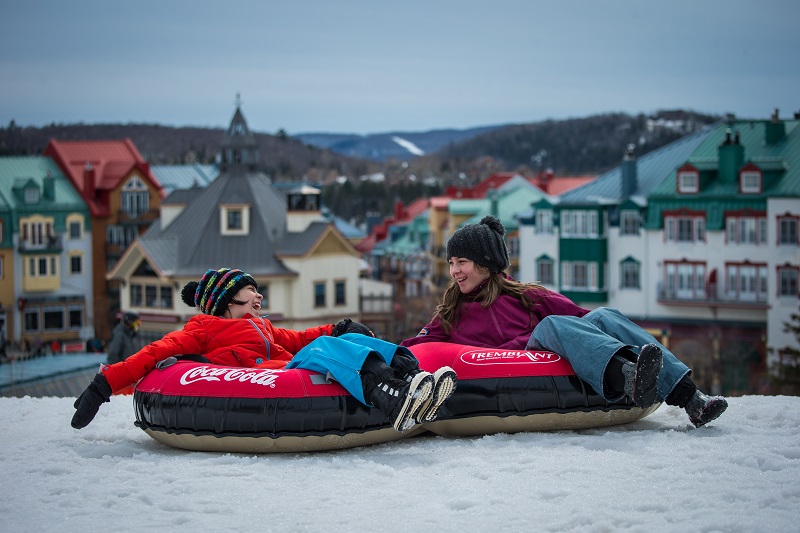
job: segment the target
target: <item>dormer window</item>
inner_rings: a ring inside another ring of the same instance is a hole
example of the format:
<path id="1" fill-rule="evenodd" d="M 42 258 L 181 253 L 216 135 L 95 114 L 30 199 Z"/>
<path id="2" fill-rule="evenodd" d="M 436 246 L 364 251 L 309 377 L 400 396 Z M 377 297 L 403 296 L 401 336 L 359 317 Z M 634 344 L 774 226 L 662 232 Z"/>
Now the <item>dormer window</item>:
<path id="1" fill-rule="evenodd" d="M 678 173 L 677 177 L 678 183 L 678 192 L 684 194 L 693 194 L 699 192 L 699 173 L 695 170 L 683 170 Z"/>
<path id="2" fill-rule="evenodd" d="M 40 192 L 38 187 L 27 187 L 24 191 L 24 200 L 26 204 L 35 204 L 39 202 L 40 196 Z"/>
<path id="3" fill-rule="evenodd" d="M 740 192 L 743 193 L 757 194 L 762 192 L 762 179 L 761 172 L 756 170 L 749 170 L 740 172 Z"/>
<path id="4" fill-rule="evenodd" d="M 249 235 L 249 217 L 250 207 L 246 205 L 222 205 L 220 211 L 220 225 L 222 235 L 227 235 L 231 236 L 240 235 Z"/>

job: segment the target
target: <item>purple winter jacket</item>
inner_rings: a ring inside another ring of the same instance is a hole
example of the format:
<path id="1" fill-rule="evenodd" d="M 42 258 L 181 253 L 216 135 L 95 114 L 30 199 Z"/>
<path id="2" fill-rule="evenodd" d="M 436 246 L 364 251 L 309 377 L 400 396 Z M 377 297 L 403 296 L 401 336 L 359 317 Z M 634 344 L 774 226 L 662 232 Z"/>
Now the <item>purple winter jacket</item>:
<path id="1" fill-rule="evenodd" d="M 534 327 L 544 318 L 550 315 L 561 315 L 582 317 L 590 311 L 578 306 L 566 297 L 554 291 L 531 289 L 528 293 L 536 302 L 531 313 L 523 307 L 519 301 L 509 295 L 502 295 L 490 306 L 484 309 L 479 302 L 469 301 L 463 303 L 458 323 L 451 330 L 449 336 L 443 329 L 438 317 L 434 317 L 420 332 L 417 336 L 402 341 L 400 345 L 408 347 L 427 342 L 448 342 L 473 346 L 524 350 Z M 476 294 L 481 288 L 476 288 L 472 294 Z"/>

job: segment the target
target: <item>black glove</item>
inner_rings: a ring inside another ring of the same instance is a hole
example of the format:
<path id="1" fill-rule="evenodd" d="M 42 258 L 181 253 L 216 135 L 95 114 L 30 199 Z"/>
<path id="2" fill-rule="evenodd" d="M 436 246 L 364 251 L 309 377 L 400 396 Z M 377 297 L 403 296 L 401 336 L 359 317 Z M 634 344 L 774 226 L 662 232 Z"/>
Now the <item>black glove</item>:
<path id="1" fill-rule="evenodd" d="M 356 333 L 374 337 L 374 333 L 368 328 L 362 324 L 351 320 L 350 318 L 346 318 L 334 326 L 332 336 L 337 337 L 347 333 Z"/>
<path id="2" fill-rule="evenodd" d="M 73 404 L 76 410 L 71 422 L 73 428 L 80 429 L 88 425 L 96 415 L 101 404 L 105 402 L 109 402 L 112 390 L 107 380 L 102 374 L 98 373 L 94 378 L 92 382 Z"/>

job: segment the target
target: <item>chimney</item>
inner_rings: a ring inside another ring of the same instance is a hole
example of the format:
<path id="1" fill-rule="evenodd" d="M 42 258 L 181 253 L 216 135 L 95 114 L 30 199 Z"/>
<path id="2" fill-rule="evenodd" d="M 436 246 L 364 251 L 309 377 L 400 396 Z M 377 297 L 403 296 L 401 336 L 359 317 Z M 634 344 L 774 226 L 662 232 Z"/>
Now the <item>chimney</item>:
<path id="1" fill-rule="evenodd" d="M 95 178 L 96 172 L 90 161 L 87 161 L 84 168 L 83 182 L 83 190 L 85 199 L 90 200 L 94 200 L 96 195 L 96 182 Z"/>
<path id="2" fill-rule="evenodd" d="M 629 144 L 624 154 L 621 166 L 621 190 L 623 198 L 627 198 L 634 194 L 638 188 L 637 167 L 637 160 L 635 156 L 635 144 Z"/>
<path id="3" fill-rule="evenodd" d="M 732 141 L 731 136 L 731 131 L 729 128 L 726 132 L 725 139 L 722 144 L 718 147 L 718 175 L 720 182 L 732 184 L 737 182 L 739 169 L 742 167 L 744 160 L 744 147 L 740 144 L 738 131 Z"/>
<path id="4" fill-rule="evenodd" d="M 499 218 L 498 211 L 498 205 L 497 192 L 494 188 L 490 188 L 487 194 L 489 198 L 490 202 L 490 213 L 491 215 Z"/>
<path id="5" fill-rule="evenodd" d="M 771 119 L 765 125 L 765 139 L 766 145 L 770 146 L 775 145 L 782 141 L 786 136 L 785 123 L 779 119 L 779 109 L 775 108 L 774 112 L 771 116 Z"/>
<path id="6" fill-rule="evenodd" d="M 54 179 L 51 174 L 49 170 L 43 180 L 43 196 L 45 200 L 54 201 Z"/>

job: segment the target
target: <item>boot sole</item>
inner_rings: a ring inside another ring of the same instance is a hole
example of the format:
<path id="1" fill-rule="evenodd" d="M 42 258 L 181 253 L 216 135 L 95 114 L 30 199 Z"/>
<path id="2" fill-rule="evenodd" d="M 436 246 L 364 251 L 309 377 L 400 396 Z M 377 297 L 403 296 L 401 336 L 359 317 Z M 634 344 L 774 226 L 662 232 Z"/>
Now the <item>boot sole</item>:
<path id="1" fill-rule="evenodd" d="M 650 348 L 644 347 L 637 360 L 634 383 L 633 403 L 638 407 L 643 408 L 647 408 L 654 404 L 657 396 L 657 379 L 661 369 L 663 356 L 660 348 L 656 347 Z"/>
<path id="2" fill-rule="evenodd" d="M 700 417 L 696 418 L 690 418 L 690 420 L 696 428 L 701 427 L 717 418 L 724 413 L 728 406 L 727 401 L 723 398 L 719 397 L 719 398 L 712 399 L 701 413 Z"/>
<path id="3" fill-rule="evenodd" d="M 433 391 L 430 401 L 420 409 L 419 413 L 416 417 L 417 423 L 426 423 L 431 422 L 437 418 L 438 410 L 453 393 L 457 385 L 458 380 L 455 371 L 449 367 L 443 367 L 434 372 L 434 384 Z"/>
<path id="4" fill-rule="evenodd" d="M 408 430 L 416 424 L 415 416 L 419 411 L 430 399 L 432 395 L 434 382 L 434 378 L 432 374 L 425 372 L 420 372 L 412 379 L 402 407 L 393 424 L 394 429 L 402 432 Z"/>

